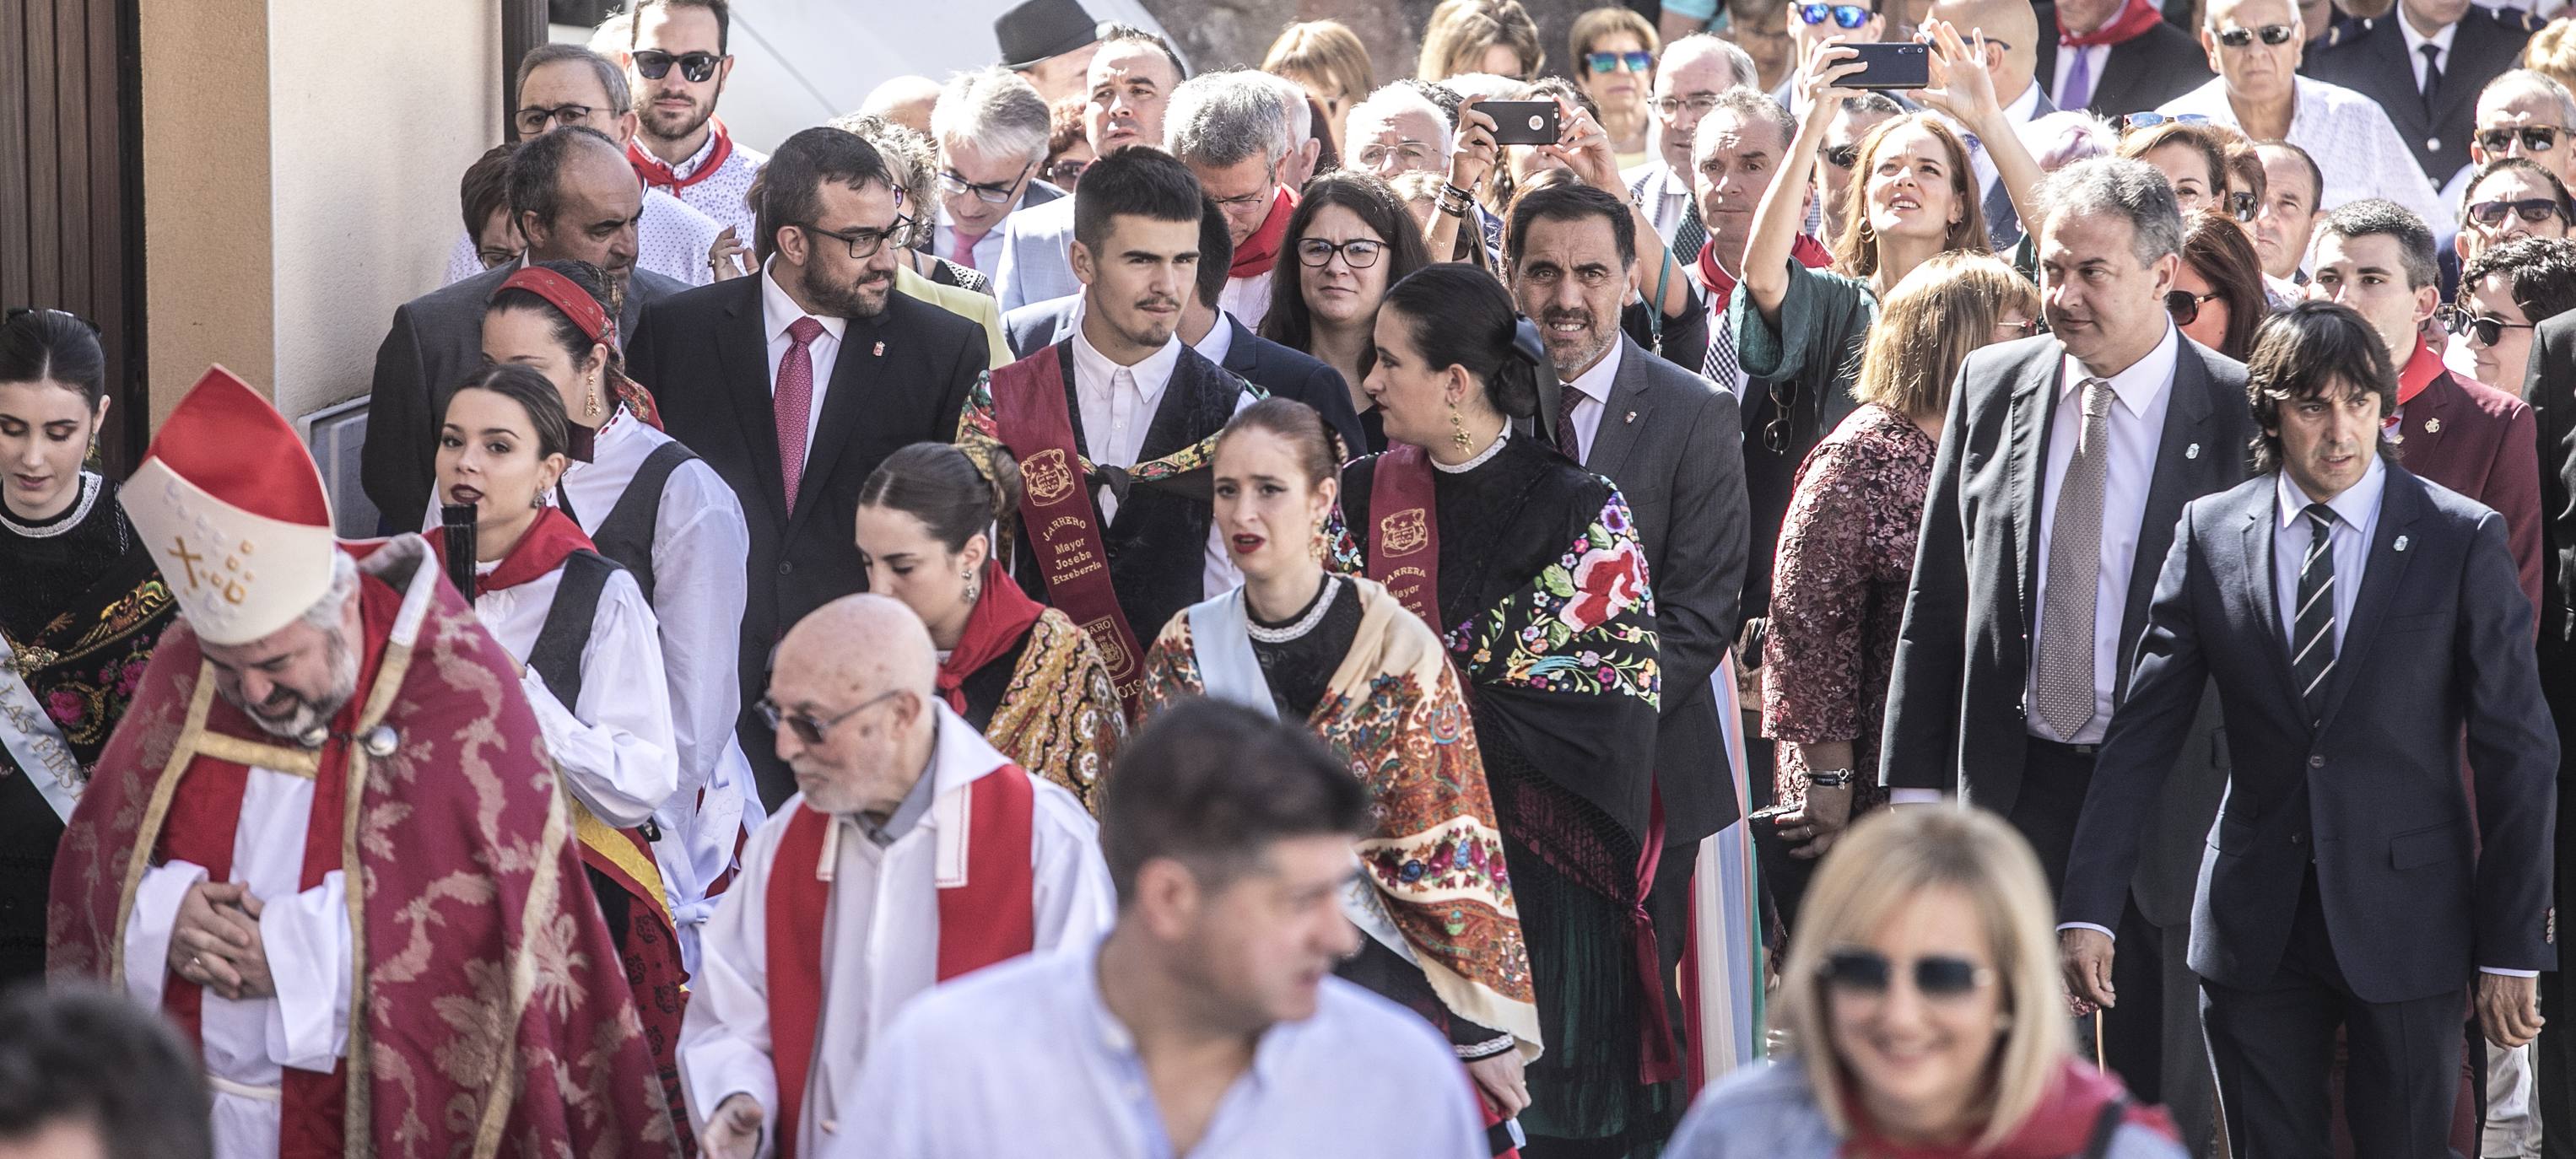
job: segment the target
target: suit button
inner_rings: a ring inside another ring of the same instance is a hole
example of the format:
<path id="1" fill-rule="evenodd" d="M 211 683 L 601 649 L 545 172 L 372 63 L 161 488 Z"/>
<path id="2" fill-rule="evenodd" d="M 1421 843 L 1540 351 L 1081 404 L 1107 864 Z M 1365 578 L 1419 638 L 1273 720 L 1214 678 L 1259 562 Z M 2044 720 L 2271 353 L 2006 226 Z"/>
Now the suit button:
<path id="1" fill-rule="evenodd" d="M 2442 145 L 2439 138 L 2429 138 L 2426 143 L 2426 150 L 2429 152 L 2440 152 Z"/>
<path id="2" fill-rule="evenodd" d="M 2308 763 L 2310 768 L 2322 768 L 2325 763 L 2325 758 L 2320 755 L 2312 755 L 2309 759 Z"/>
<path id="3" fill-rule="evenodd" d="M 793 562 L 782 560 L 778 569 L 778 574 L 783 577 L 792 574 L 794 567 Z"/>
<path id="4" fill-rule="evenodd" d="M 2304 840 L 2304 835 L 2295 833 L 2289 839 L 2294 846 L 2303 844 Z"/>

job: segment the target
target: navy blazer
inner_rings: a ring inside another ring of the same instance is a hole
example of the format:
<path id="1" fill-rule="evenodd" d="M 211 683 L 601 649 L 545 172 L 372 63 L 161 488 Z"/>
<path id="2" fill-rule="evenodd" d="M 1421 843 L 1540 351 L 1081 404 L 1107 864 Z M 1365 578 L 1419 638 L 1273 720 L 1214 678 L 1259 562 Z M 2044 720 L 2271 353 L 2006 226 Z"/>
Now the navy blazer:
<path id="1" fill-rule="evenodd" d="M 2556 961 L 2548 933 L 2558 748 L 2540 692 L 2529 601 L 2522 599 L 2503 516 L 2391 464 L 2356 603 L 2329 681 L 2323 715 L 2313 722 L 2294 679 L 2275 575 L 2276 478 L 2269 473 L 2188 505 L 2164 563 L 2129 690 L 2107 733 L 2073 845 L 2061 917 L 2116 928 L 2141 835 L 2208 679 L 2218 683 L 2231 769 L 2193 904 L 2189 965 L 2203 977 L 2237 988 L 2268 985 L 2282 960 L 2311 862 L 2335 957 L 2355 997 L 2382 1004 L 2458 990 L 2479 967 L 2549 971 Z M 2459 773 L 2463 732 L 2475 787 L 2473 803 Z"/>

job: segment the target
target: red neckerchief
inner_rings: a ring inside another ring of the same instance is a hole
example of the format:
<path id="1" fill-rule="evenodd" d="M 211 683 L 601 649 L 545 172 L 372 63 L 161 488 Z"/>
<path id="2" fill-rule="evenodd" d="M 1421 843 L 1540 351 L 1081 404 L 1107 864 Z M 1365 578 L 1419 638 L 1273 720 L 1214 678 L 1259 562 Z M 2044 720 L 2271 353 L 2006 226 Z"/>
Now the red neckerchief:
<path id="1" fill-rule="evenodd" d="M 1295 196 L 1283 186 L 1276 190 L 1269 215 L 1260 228 L 1235 250 L 1228 272 L 1229 278 L 1244 278 L 1268 273 L 1273 268 L 1286 232 L 1288 220 L 1296 204 Z"/>
<path id="2" fill-rule="evenodd" d="M 1723 311 L 1738 281 L 1736 277 L 1726 274 L 1716 261 L 1713 238 L 1705 243 L 1695 261 L 1707 291 L 1711 311 Z M 1812 236 L 1801 232 L 1793 241 L 1791 257 L 1807 268 L 1816 269 L 1830 267 L 1833 256 L 1823 244 Z"/>
<path id="3" fill-rule="evenodd" d="M 2145 33 L 2164 17 L 2152 0 L 2128 0 L 2117 16 L 2093 32 L 2079 34 L 2068 30 L 2060 8 L 2057 20 L 2058 41 L 2062 47 L 2082 48 L 2123 43 Z"/>
<path id="4" fill-rule="evenodd" d="M 1045 607 L 1027 596 L 994 559 L 988 558 L 982 567 L 982 591 L 969 615 L 957 643 L 936 674 L 936 688 L 953 711 L 963 714 L 967 709 L 961 686 L 978 669 L 1007 653 L 1040 617 Z"/>
<path id="5" fill-rule="evenodd" d="M 478 594 L 517 586 L 551 573 L 575 550 L 595 550 L 593 543 L 574 521 L 558 508 L 548 506 L 541 511 L 530 528 L 490 574 L 480 577 Z M 444 568 L 446 548 L 442 536 L 424 536 Z"/>
<path id="6" fill-rule="evenodd" d="M 2401 371 L 2395 405 L 2402 408 L 2446 370 L 2442 361 L 2419 336 L 2412 355 Z"/>
<path id="7" fill-rule="evenodd" d="M 707 179 L 723 167 L 733 150 L 729 133 L 720 120 L 711 118 L 709 124 L 714 147 L 707 159 L 686 178 L 679 178 L 671 166 L 650 154 L 637 139 L 630 138 L 627 153 L 630 163 L 648 188 L 658 187 L 669 189 L 674 193 Z"/>
<path id="8" fill-rule="evenodd" d="M 1848 1091 L 1842 1093 L 1845 1111 L 1855 1130 L 1839 1154 L 1859 1159 L 2057 1159 L 2085 1152 L 2105 1105 L 2124 1096 L 2120 1083 L 2087 1065 L 2070 1059 L 2063 1064 L 2040 1104 L 2014 1133 L 1994 1150 L 1977 1150 L 1972 1140 L 1950 1145 L 1918 1146 L 1885 1142 L 1870 1127 L 1857 1102 Z M 2122 1115 L 2124 1124 L 2143 1126 L 2170 1141 L 2178 1136 L 2163 1110 L 2130 1102 Z"/>

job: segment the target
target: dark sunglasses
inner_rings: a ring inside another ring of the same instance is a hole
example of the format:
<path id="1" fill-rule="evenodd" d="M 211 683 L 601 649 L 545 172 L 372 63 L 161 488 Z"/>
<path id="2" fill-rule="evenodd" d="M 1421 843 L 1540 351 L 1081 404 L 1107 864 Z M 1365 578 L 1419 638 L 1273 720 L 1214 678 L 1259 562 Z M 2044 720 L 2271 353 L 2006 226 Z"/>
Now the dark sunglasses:
<path id="1" fill-rule="evenodd" d="M 2169 115 L 2153 112 L 2134 112 L 2126 115 L 2123 120 L 2123 133 L 2146 129 L 2160 124 L 2171 123 L 2190 125 L 2205 125 L 2210 123 L 2210 117 L 2200 114 L 2187 114 Z"/>
<path id="2" fill-rule="evenodd" d="M 2559 202 L 2548 198 L 2509 200 L 2492 200 L 2475 203 L 2467 207 L 2467 216 L 2480 226 L 2492 228 L 2505 224 L 2509 215 L 2519 217 L 2522 222 L 2535 225 L 2547 222 L 2559 216 Z"/>
<path id="3" fill-rule="evenodd" d="M 1829 164 L 1837 168 L 1847 170 L 1852 169 L 1857 161 L 1860 147 L 1855 143 L 1826 147 L 1820 151 L 1820 156 Z"/>
<path id="4" fill-rule="evenodd" d="M 1871 14 L 1871 10 L 1860 5 L 1848 4 L 1804 3 L 1797 5 L 1796 10 L 1803 22 L 1811 26 L 1823 24 L 1829 19 L 1837 26 L 1844 29 L 1856 29 L 1865 24 Z"/>
<path id="5" fill-rule="evenodd" d="M 1045 173 L 1046 179 L 1057 186 L 1069 189 L 1076 185 L 1092 162 L 1088 160 L 1074 159 L 1061 159 L 1047 166 Z"/>
<path id="6" fill-rule="evenodd" d="M 1886 956 L 1873 950 L 1847 949 L 1830 953 L 1818 967 L 1818 978 L 1839 991 L 1883 997 L 1891 988 L 1897 966 Z M 1913 960 L 1910 973 L 1914 989 L 1925 998 L 1937 1000 L 1960 999 L 1993 982 L 1995 972 L 1960 957 L 1932 955 Z"/>
<path id="7" fill-rule="evenodd" d="M 2253 43 L 2257 36 L 2266 46 L 2278 46 L 2289 42 L 2294 36 L 2294 30 L 2287 24 L 2265 25 L 2259 29 L 2233 28 L 2223 30 L 2213 30 L 2213 35 L 2222 45 L 2232 48 L 2243 48 Z"/>
<path id="8" fill-rule="evenodd" d="M 2229 213 L 2239 223 L 2249 223 L 2255 220 L 2259 208 L 2257 196 L 2249 191 L 2235 191 L 2227 194 L 2225 203 Z"/>
<path id="9" fill-rule="evenodd" d="M 2174 323 L 2180 326 L 2190 326 L 2199 318 L 2201 304 L 2220 296 L 2214 291 L 2207 294 L 2195 295 L 2188 291 L 2177 289 L 2166 292 L 2164 299 L 2166 308 Z"/>
<path id="10" fill-rule="evenodd" d="M 2456 307 L 2447 308 L 2444 318 L 2445 329 L 2452 334 L 2466 338 L 2478 346 L 2491 348 L 2499 343 L 2505 330 L 2513 329 L 2535 329 L 2537 325 L 2528 323 L 2511 323 L 2491 315 L 2477 315 Z"/>
<path id="11" fill-rule="evenodd" d="M 2474 135 L 2476 142 L 2489 154 L 2501 154 L 2510 148 L 2518 136 L 2524 150 L 2536 153 L 2553 150 L 2560 133 L 2567 131 L 2560 127 L 2548 125 L 2525 125 L 2521 126 L 2478 130 Z"/>
<path id="12" fill-rule="evenodd" d="M 1765 446 L 1773 455 L 1783 455 L 1788 450 L 1794 399 L 1788 394 L 1783 381 L 1775 380 L 1766 385 L 1773 410 L 1772 416 L 1764 425 L 1762 437 Z"/>
<path id="13" fill-rule="evenodd" d="M 1621 53 L 1596 51 L 1584 54 L 1585 65 L 1595 74 L 1609 73 L 1624 63 L 1628 71 L 1642 73 L 1652 70 L 1654 59 L 1652 53 L 1641 51 Z"/>
<path id="14" fill-rule="evenodd" d="M 701 83 L 713 78 L 722 60 L 720 56 L 700 51 L 677 55 L 658 50 L 637 50 L 630 55 L 638 74 L 647 79 L 658 80 L 664 77 L 674 63 L 679 64 L 684 79 L 693 83 Z"/>
<path id="15" fill-rule="evenodd" d="M 756 710 L 773 731 L 790 730 L 807 746 L 820 746 L 831 730 L 862 712 L 906 690 L 894 689 L 879 694 L 844 712 L 828 717 L 819 717 L 807 712 L 784 710 L 766 695 L 756 703 Z"/>

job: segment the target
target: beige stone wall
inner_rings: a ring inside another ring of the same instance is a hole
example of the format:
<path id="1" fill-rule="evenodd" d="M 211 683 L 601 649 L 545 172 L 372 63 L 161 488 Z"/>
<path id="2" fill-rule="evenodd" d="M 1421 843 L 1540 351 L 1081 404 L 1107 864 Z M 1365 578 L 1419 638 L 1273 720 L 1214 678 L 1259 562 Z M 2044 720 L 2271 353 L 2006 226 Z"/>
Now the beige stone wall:
<path id="1" fill-rule="evenodd" d="M 456 178 L 488 144 L 500 119 L 498 5 L 464 0 L 392 5 L 329 0 L 187 0 L 143 5 L 141 34 L 147 302 L 154 418 L 162 418 L 209 363 L 222 362 L 271 395 L 290 418 L 366 392 L 376 346 L 396 306 L 436 285 L 458 226 Z"/>

